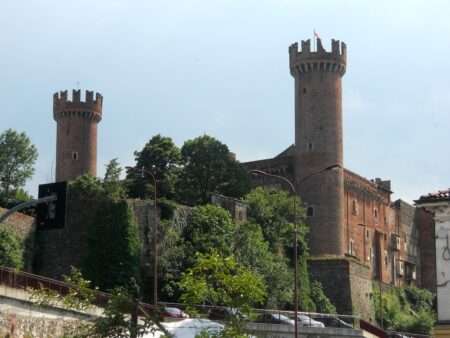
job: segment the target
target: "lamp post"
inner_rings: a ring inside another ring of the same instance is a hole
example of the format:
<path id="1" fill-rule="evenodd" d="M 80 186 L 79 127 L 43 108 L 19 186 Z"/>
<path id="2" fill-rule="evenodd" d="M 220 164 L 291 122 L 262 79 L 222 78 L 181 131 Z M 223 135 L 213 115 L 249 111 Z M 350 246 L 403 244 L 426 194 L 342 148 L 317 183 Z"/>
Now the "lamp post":
<path id="1" fill-rule="evenodd" d="M 152 245 L 154 253 L 153 276 L 153 304 L 157 307 L 158 297 L 158 243 L 157 239 L 158 233 L 158 225 L 157 194 L 157 182 L 156 178 L 152 172 L 148 170 L 143 167 L 140 168 L 142 177 L 144 177 L 144 173 L 148 174 L 152 178 L 154 187 L 154 227 Z"/>
<path id="2" fill-rule="evenodd" d="M 295 338 L 297 338 L 298 334 L 298 233 L 297 214 L 297 210 L 295 200 L 294 201 L 294 328 Z M 298 196 L 296 189 L 294 185 L 290 180 L 283 176 L 273 174 L 260 170 L 255 169 L 248 171 L 252 174 L 256 175 L 260 175 L 274 178 L 282 181 L 286 183 L 289 187 L 294 195 Z M 297 186 L 298 185 L 311 177 L 326 171 L 331 170 L 337 168 L 342 168 L 341 164 L 333 164 L 313 173 L 306 176 L 297 182 Z"/>

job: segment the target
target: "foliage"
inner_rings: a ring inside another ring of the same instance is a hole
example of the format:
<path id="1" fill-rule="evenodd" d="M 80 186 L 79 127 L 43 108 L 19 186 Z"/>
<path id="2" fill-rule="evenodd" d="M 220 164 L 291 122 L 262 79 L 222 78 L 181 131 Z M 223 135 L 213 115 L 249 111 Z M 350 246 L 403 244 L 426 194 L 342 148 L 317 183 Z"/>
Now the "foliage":
<path id="1" fill-rule="evenodd" d="M 227 146 L 209 135 L 204 135 L 194 139 L 186 141 L 181 149 L 181 153 L 184 165 L 179 181 L 177 190 L 178 196 L 182 202 L 191 205 L 195 205 L 208 203 L 211 194 L 216 192 L 233 197 L 242 197 L 249 189 L 249 182 L 245 171 L 233 157 Z"/>
<path id="2" fill-rule="evenodd" d="M 41 285 L 41 288 L 31 289 L 31 301 L 40 306 L 46 305 L 47 306 L 61 306 L 67 309 L 73 310 L 84 311 L 92 307 L 93 301 L 94 303 L 96 289 L 91 289 L 91 281 L 84 279 L 80 271 L 72 265 L 70 275 L 64 275 L 63 278 L 64 282 L 71 285 L 66 295 L 63 295 L 53 290 L 46 288 Z"/>
<path id="3" fill-rule="evenodd" d="M 207 204 L 209 205 L 198 206 L 193 209 L 186 226 L 183 231 L 183 235 L 186 245 L 186 253 L 187 257 L 194 257 L 196 253 L 208 253 L 212 249 L 226 256 L 230 255 L 232 252 L 233 237 L 235 226 L 228 211 L 218 206 Z"/>
<path id="4" fill-rule="evenodd" d="M 5 200 L 10 198 L 14 198 L 17 190 L 25 185 L 26 180 L 33 176 L 34 170 L 34 164 L 37 158 L 38 154 L 37 150 L 25 133 L 19 133 L 11 129 L 8 129 L 1 134 L 0 135 L 0 196 Z"/>
<path id="5" fill-rule="evenodd" d="M 127 168 L 127 177 L 129 193 L 131 197 L 148 198 L 153 198 L 154 184 L 150 173 L 153 174 L 157 182 L 157 191 L 158 197 L 165 197 L 170 198 L 174 197 L 175 184 L 178 177 L 179 169 L 181 162 L 181 156 L 179 148 L 175 145 L 170 137 L 164 137 L 158 134 L 153 137 L 147 142 L 142 150 L 134 152 L 136 163 L 134 167 Z"/>
<path id="6" fill-rule="evenodd" d="M 81 324 L 75 329 L 70 329 L 65 333 L 64 337 L 78 338 L 108 338 L 110 337 L 129 338 L 139 337 L 148 332 L 154 331 L 156 327 L 164 333 L 166 337 L 171 337 L 170 333 L 159 323 L 159 319 L 154 315 L 150 315 L 140 306 L 139 299 L 139 289 L 136 284 L 135 280 L 131 279 L 129 283 L 130 288 L 119 287 L 112 290 L 112 293 L 103 311 L 103 315 L 98 317 L 88 324 Z M 63 306 L 68 309 L 77 310 L 86 310 L 92 307 L 95 300 L 97 288 L 91 289 L 91 282 L 83 278 L 80 271 L 72 267 L 70 276 L 64 276 L 64 281 L 72 286 L 67 294 L 63 295 L 55 291 L 45 288 L 36 289 L 32 290 L 31 301 L 38 305 L 55 306 Z M 137 315 L 140 314 L 139 321 Z"/>
<path id="7" fill-rule="evenodd" d="M 108 194 L 117 199 L 124 198 L 126 197 L 126 192 L 122 182 L 120 181 L 120 177 L 122 170 L 119 163 L 117 158 L 113 158 L 106 166 L 106 170 L 103 182 L 104 189 L 106 190 Z"/>
<path id="8" fill-rule="evenodd" d="M 243 316 L 240 314 L 249 314 L 252 306 L 263 303 L 266 293 L 266 287 L 262 279 L 257 274 L 237 263 L 233 256 L 224 257 L 216 252 L 209 254 L 196 254 L 196 264 L 184 273 L 180 285 L 183 292 L 181 297 L 181 301 L 193 309 L 193 305 L 199 304 L 212 305 L 221 305 L 230 308 L 233 315 L 229 324 L 228 332 L 232 332 L 234 337 L 244 336 Z"/>
<path id="9" fill-rule="evenodd" d="M 18 237 L 12 231 L 7 229 L 2 226 L 0 229 L 0 265 L 13 268 L 20 269 L 23 267 L 23 254 L 24 254 L 22 245 Z"/>
<path id="10" fill-rule="evenodd" d="M 185 260 L 186 255 L 184 241 L 181 235 L 182 233 L 181 228 L 173 225 L 171 220 L 162 220 L 160 223 L 160 227 L 162 234 L 162 239 L 160 243 L 159 251 L 160 253 L 158 265 L 159 269 L 159 285 L 161 286 L 160 295 L 162 299 L 171 302 L 177 302 L 180 295 L 178 284 Z"/>
<path id="11" fill-rule="evenodd" d="M 374 285 L 373 299 L 377 322 L 382 322 L 382 326 L 388 329 L 399 331 L 426 334 L 430 333 L 435 321 L 435 314 L 432 307 L 433 297 L 429 291 L 412 287 L 394 288 L 384 291 L 380 294 L 379 287 Z"/>
<path id="12" fill-rule="evenodd" d="M 307 231 L 307 227 L 301 222 L 304 217 L 304 210 L 301 205 L 300 199 L 291 195 L 285 191 L 258 187 L 245 196 L 245 200 L 249 206 L 249 218 L 254 222 L 261 226 L 265 238 L 271 245 L 272 250 L 280 252 L 284 246 L 291 247 L 293 243 L 294 221 L 297 222 L 299 229 L 299 235 L 298 237 L 300 246 L 299 251 L 302 253 L 307 251 L 307 242 L 306 237 Z"/>
<path id="13" fill-rule="evenodd" d="M 122 168 L 121 168 L 117 158 L 113 158 L 106 166 L 106 170 L 104 180 L 106 182 L 117 182 L 120 180 L 120 176 L 122 171 Z"/>
<path id="14" fill-rule="evenodd" d="M 117 198 L 117 194 L 110 192 L 105 183 L 89 175 L 85 175 L 72 182 L 70 186 L 70 192 L 74 198 L 90 205 L 95 204 L 95 211 L 92 216 L 85 220 L 88 231 L 88 251 L 82 265 L 82 270 L 86 277 L 103 290 L 108 290 L 118 286 L 123 286 L 127 284 L 131 277 L 139 278 L 139 267 L 140 247 L 138 227 L 134 220 L 126 200 Z"/>
<path id="15" fill-rule="evenodd" d="M 307 263 L 309 255 L 308 242 L 308 226 L 303 222 L 304 212 L 300 199 L 282 190 L 258 187 L 245 196 L 245 200 L 249 206 L 249 218 L 251 222 L 260 226 L 265 240 L 270 246 L 271 253 L 279 259 L 268 260 L 267 271 L 262 273 L 274 296 L 268 298 L 269 304 L 281 307 L 293 307 L 293 286 L 294 252 L 294 240 L 295 223 L 297 223 L 298 265 L 298 297 L 300 309 L 306 311 L 317 311 L 322 308 L 326 312 L 333 312 L 333 306 L 323 292 L 322 288 L 317 284 L 311 284 Z M 244 247 L 240 243 L 239 248 Z"/>
<path id="16" fill-rule="evenodd" d="M 140 310 L 139 303 L 137 296 L 124 287 L 114 288 L 112 295 L 104 309 L 103 315 L 96 320 L 87 337 L 109 338 L 110 337 L 124 338 L 131 337 L 140 337 L 149 332 L 155 330 L 153 326 L 157 321 L 149 316 L 145 316 L 137 320 L 137 316 Z"/>
<path id="17" fill-rule="evenodd" d="M 326 296 L 323 291 L 322 285 L 320 282 L 316 281 L 312 281 L 311 286 L 311 298 L 313 301 L 315 305 L 315 311 L 321 313 L 336 313 L 336 308 Z"/>
<path id="18" fill-rule="evenodd" d="M 270 291 L 267 296 L 266 306 L 270 308 L 283 308 L 292 302 L 293 290 L 293 271 L 288 265 L 288 260 L 283 256 L 277 255 L 271 252 L 269 244 L 264 238 L 261 228 L 257 223 L 251 223 L 240 224 L 235 231 L 234 248 L 234 254 L 238 262 L 244 266 L 254 271 L 262 277 Z"/>

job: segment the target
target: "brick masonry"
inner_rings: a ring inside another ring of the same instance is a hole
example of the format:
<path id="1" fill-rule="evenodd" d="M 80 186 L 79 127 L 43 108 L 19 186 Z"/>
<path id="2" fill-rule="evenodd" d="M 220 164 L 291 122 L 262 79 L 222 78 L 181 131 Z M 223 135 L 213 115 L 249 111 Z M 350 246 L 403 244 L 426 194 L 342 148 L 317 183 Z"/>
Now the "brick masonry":
<path id="1" fill-rule="evenodd" d="M 351 305 L 365 316 L 370 316 L 370 310 L 364 306 L 371 288 L 370 281 L 379 281 L 383 284 L 398 286 L 413 284 L 433 290 L 435 270 L 432 235 L 433 225 L 431 216 L 400 200 L 391 202 L 391 182 L 377 178 L 369 180 L 343 167 L 342 96 L 341 79 L 347 68 L 345 44 L 333 39 L 331 51 L 326 51 L 318 38 L 316 51 L 311 50 L 310 41 L 301 41 L 301 48 L 295 43 L 289 47 L 289 62 L 291 74 L 295 81 L 295 143 L 274 158 L 242 163 L 247 170 L 256 169 L 283 176 L 295 183 L 308 212 L 306 222 L 310 227 L 310 252 L 315 259 L 325 259 L 324 263 L 315 263 L 311 266 L 316 278 L 327 283 L 331 280 L 337 280 L 343 288 L 334 288 L 332 283 L 326 290 L 328 296 L 343 311 L 350 311 Z M 252 186 L 267 186 L 290 190 L 278 180 L 258 176 L 252 178 Z M 337 267 L 332 266 L 332 261 L 326 260 L 328 256 L 337 257 L 343 261 L 336 260 Z M 353 263 L 343 263 L 348 256 Z M 359 264 L 365 268 L 356 268 Z"/>

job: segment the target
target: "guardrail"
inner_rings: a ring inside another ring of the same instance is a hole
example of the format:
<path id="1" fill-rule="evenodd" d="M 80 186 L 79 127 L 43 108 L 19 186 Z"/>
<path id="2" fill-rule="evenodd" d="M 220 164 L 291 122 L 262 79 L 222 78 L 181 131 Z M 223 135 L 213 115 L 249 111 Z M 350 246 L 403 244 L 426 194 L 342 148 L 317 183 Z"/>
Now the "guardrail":
<path id="1" fill-rule="evenodd" d="M 198 317 L 206 317 L 212 320 L 219 321 L 225 321 L 232 316 L 241 315 L 244 320 L 260 323 L 282 324 L 293 325 L 294 321 L 294 311 L 267 309 L 253 309 L 250 314 L 241 313 L 228 307 L 200 305 L 196 305 L 192 307 L 196 310 Z M 299 318 L 298 322 L 301 327 L 331 327 L 338 328 L 359 329 L 360 318 L 357 316 L 349 315 L 329 314 L 310 312 L 298 312 Z M 177 303 L 159 302 L 161 306 L 174 307 L 182 309 L 186 309 L 185 305 Z"/>
<path id="2" fill-rule="evenodd" d="M 77 288 L 76 286 L 60 281 L 46 277 L 26 272 L 21 271 L 11 268 L 0 266 L 0 284 L 16 289 L 20 289 L 28 292 L 31 289 L 48 289 L 56 292 L 61 295 L 67 295 L 71 289 Z M 96 290 L 95 293 L 96 299 L 95 297 L 94 305 L 101 307 L 105 306 L 111 297 L 111 294 Z M 140 302 L 139 304 L 146 312 L 151 313 L 155 310 L 154 306 L 146 303 Z"/>

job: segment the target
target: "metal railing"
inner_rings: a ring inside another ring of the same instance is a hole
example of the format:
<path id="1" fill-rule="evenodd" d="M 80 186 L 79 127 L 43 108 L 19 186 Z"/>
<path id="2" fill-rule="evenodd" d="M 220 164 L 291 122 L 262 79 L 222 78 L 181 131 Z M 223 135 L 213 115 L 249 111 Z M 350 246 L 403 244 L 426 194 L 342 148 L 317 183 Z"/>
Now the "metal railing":
<path id="1" fill-rule="evenodd" d="M 196 305 L 191 307 L 196 311 L 196 316 L 221 322 L 226 321 L 228 317 L 239 315 L 246 321 L 251 322 L 293 325 L 295 316 L 294 311 L 270 309 L 251 309 L 250 314 L 240 313 L 228 307 L 218 306 Z M 312 312 L 298 312 L 299 317 L 298 324 L 301 327 L 331 327 L 338 328 L 359 329 L 360 318 L 358 316 L 350 315 L 328 314 Z M 184 310 L 187 309 L 185 305 L 177 303 L 159 302 L 158 304 L 163 306 L 174 307 Z"/>
<path id="2" fill-rule="evenodd" d="M 26 291 L 30 291 L 30 289 L 46 289 L 51 290 L 63 296 L 68 294 L 70 290 L 76 288 L 76 286 L 57 280 L 42 276 L 17 270 L 12 268 L 0 266 L 0 285 L 4 285 L 16 289 L 20 289 Z M 111 297 L 111 294 L 94 289 L 95 295 L 94 305 L 101 307 L 104 307 L 108 302 Z M 140 302 L 139 305 L 146 311 L 150 313 L 154 312 L 155 308 L 154 306 L 146 303 Z"/>

